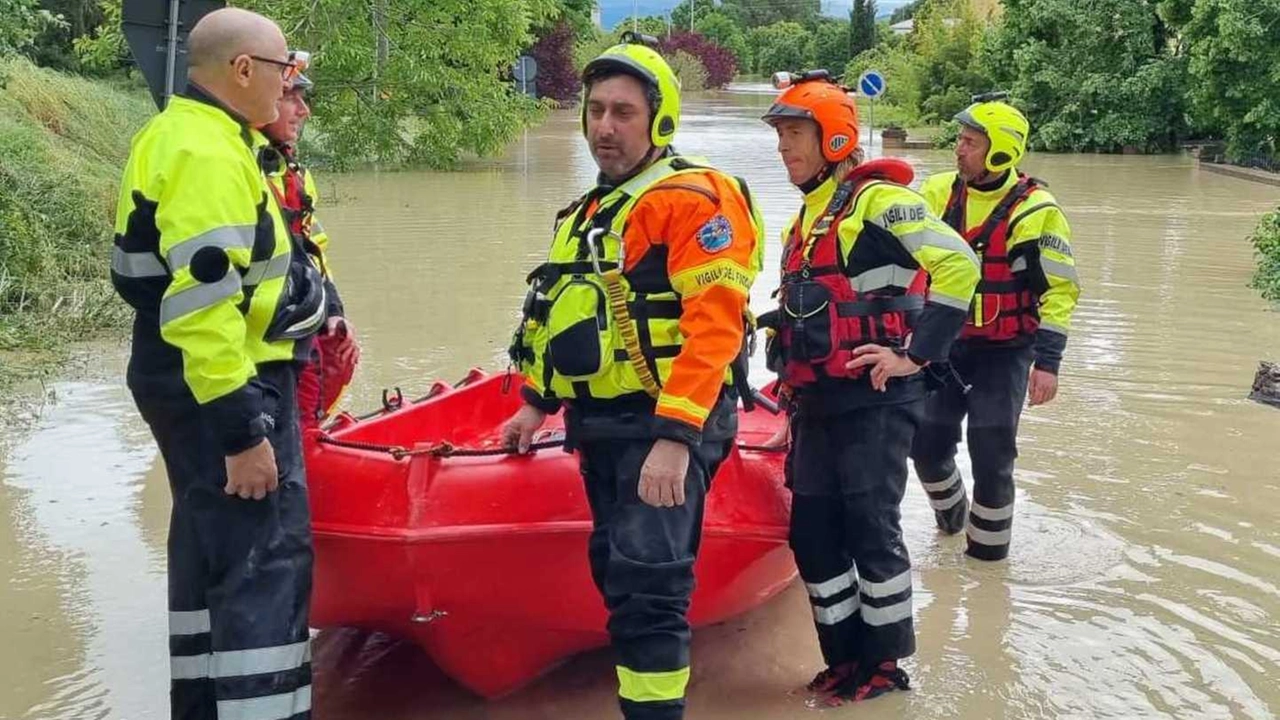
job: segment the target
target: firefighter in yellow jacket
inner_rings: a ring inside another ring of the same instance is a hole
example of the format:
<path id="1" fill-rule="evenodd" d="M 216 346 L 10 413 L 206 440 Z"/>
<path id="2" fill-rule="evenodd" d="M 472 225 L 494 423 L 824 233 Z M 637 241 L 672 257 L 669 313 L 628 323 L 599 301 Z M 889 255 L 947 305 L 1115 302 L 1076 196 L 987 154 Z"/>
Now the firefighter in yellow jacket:
<path id="1" fill-rule="evenodd" d="M 115 289 L 136 311 L 127 384 L 164 457 L 173 500 L 168 546 L 168 580 L 171 717 L 186 720 L 213 720 L 231 717 L 309 718 L 311 697 L 308 619 L 312 555 L 308 504 L 295 399 L 295 361 L 303 360 L 325 316 L 325 292 L 319 271 L 293 242 L 259 167 L 256 154 L 267 142 L 254 128 L 274 120 L 280 95 L 296 72 L 278 26 L 258 14 L 226 8 L 201 18 L 189 35 L 189 86 L 134 137 L 118 204 L 111 272 Z"/>
<path id="2" fill-rule="evenodd" d="M 1052 401 L 1057 393 L 1059 368 L 1080 290 L 1066 217 L 1043 182 L 1023 174 L 1016 168 L 1025 154 L 1030 126 L 1021 111 L 989 95 L 955 116 L 962 128 L 955 150 L 957 171 L 931 176 L 921 188 L 931 210 L 967 239 L 982 261 L 982 277 L 964 329 L 950 356 L 955 378 L 932 394 L 911 456 L 934 510 L 939 530 L 950 535 L 966 528 L 968 556 L 990 561 L 1008 557 L 1014 511 L 1014 469 L 1017 429 L 1025 398 L 1034 406 Z M 955 458 L 964 416 L 973 475 L 973 499 L 970 505 Z"/>
<path id="3" fill-rule="evenodd" d="M 531 288 L 511 355 L 525 373 L 524 405 L 504 429 L 508 442 L 524 450 L 548 414 L 566 408 L 566 445 L 578 451 L 595 524 L 588 548 L 593 577 L 609 611 L 608 629 L 618 656 L 619 700 L 628 720 L 673 720 L 683 717 L 685 689 L 690 675 L 688 610 L 706 493 L 737 432 L 735 378 L 745 382 L 743 366 L 748 292 L 760 265 L 761 229 L 743 183 L 671 148 L 681 115 L 678 79 L 660 55 L 631 36 L 588 64 L 584 72 L 583 130 L 600 172 L 597 185 L 559 214 L 549 259 L 530 274 Z"/>
<path id="4" fill-rule="evenodd" d="M 778 134 L 777 148 L 792 183 L 804 194 L 803 205 L 784 235 L 779 308 L 760 319 L 772 332 L 768 352 L 771 366 L 792 396 L 788 479 L 793 495 L 789 540 L 808 594 L 825 667 L 807 684 L 819 703 L 836 705 L 910 687 L 908 677 L 897 661 L 915 653 L 911 566 L 900 525 L 900 505 L 907 483 L 907 459 L 925 400 L 924 367 L 943 360 L 962 325 L 979 275 L 976 257 L 960 237 L 928 210 L 923 199 L 905 186 L 913 179 L 912 167 L 898 159 L 863 160 L 855 100 L 824 71 L 774 76 L 782 91 L 763 118 Z"/>

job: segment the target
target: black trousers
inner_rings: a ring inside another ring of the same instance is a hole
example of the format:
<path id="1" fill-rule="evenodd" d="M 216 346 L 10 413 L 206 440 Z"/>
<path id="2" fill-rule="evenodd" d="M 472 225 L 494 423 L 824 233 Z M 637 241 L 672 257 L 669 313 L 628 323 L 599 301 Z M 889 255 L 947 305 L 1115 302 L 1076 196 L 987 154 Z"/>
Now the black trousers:
<path id="1" fill-rule="evenodd" d="M 223 493 L 226 480 L 225 460 L 215 433 L 204 421 L 190 394 L 134 391 L 135 401 L 156 440 L 165 463 L 173 499 L 168 545 L 169 622 L 171 662 L 171 718 L 183 720 L 304 720 L 310 718 L 311 680 L 308 616 L 312 566 L 309 511 L 295 396 L 296 375 L 291 365 L 281 364 L 261 367 L 258 379 L 273 397 L 275 425 L 268 438 L 276 455 L 280 487 L 262 500 L 245 500 Z"/>
<path id="2" fill-rule="evenodd" d="M 980 347 L 958 342 L 951 353 L 951 365 L 971 387 L 967 395 L 958 382 L 951 382 L 933 392 L 926 401 L 925 416 L 912 451 L 913 462 L 937 516 L 939 527 L 958 532 L 968 506 L 967 554 L 982 560 L 1001 560 L 1009 554 L 1014 506 L 1014 467 L 1017 454 L 1016 434 L 1027 391 L 1033 348 Z M 968 416 L 967 438 L 973 474 L 973 502 L 968 504 L 962 477 L 955 462 L 963 419 Z"/>
<path id="3" fill-rule="evenodd" d="M 850 662 L 872 663 L 909 656 L 916 650 L 912 614 L 911 564 L 900 525 L 900 504 L 905 491 L 907 475 L 906 462 L 921 411 L 922 399 L 904 403 L 861 408 L 834 415 L 807 413 L 802 405 L 792 419 L 792 445 L 787 465 L 793 492 L 790 543 L 810 599 L 821 650 L 828 667 Z"/>
<path id="4" fill-rule="evenodd" d="M 686 615 L 694 585 L 693 567 L 700 543 L 705 501 L 712 477 L 728 453 L 732 440 L 706 441 L 690 449 L 690 460 L 685 482 L 685 504 L 670 508 L 647 506 L 637 494 L 641 470 L 655 441 L 636 439 L 597 439 L 580 442 L 580 464 L 595 525 L 589 541 L 589 557 L 594 580 L 609 611 L 608 630 L 618 658 L 619 698 L 624 717 L 630 720 L 677 720 L 683 717 L 689 666 L 690 630 Z"/>

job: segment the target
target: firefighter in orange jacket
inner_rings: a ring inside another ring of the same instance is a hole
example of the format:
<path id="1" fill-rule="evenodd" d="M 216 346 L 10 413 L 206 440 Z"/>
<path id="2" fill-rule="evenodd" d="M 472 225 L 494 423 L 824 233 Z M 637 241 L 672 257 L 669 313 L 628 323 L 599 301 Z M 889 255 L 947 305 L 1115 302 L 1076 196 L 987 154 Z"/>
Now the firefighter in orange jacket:
<path id="1" fill-rule="evenodd" d="M 770 363 L 792 394 L 788 471 L 793 494 L 790 542 L 810 599 L 825 667 L 807 686 L 824 704 L 838 705 L 909 687 L 909 680 L 896 661 L 914 653 L 911 568 L 900 525 L 900 504 L 906 487 L 908 454 L 926 397 L 921 367 L 943 359 L 961 328 L 979 275 L 977 258 L 960 237 L 929 211 L 923 199 L 905 186 L 913 179 L 909 164 L 891 159 L 862 162 L 855 101 L 823 71 L 778 75 L 774 82 L 785 89 L 763 118 L 778 132 L 778 149 L 792 183 L 804 193 L 803 206 L 784 236 L 780 308 L 760 320 L 773 331 L 769 346 Z"/>
<path id="2" fill-rule="evenodd" d="M 608 628 L 616 651 L 620 706 L 628 720 L 672 720 L 683 717 L 685 689 L 690 675 L 688 610 L 706 496 L 711 478 L 728 453 L 737 430 L 735 377 L 744 381 L 744 351 L 748 292 L 761 263 L 762 231 L 743 184 L 697 159 L 676 154 L 670 144 L 679 124 L 679 81 L 660 55 L 631 37 L 591 62 L 584 71 L 583 128 L 600 171 L 597 185 L 559 214 L 549 259 L 530 274 L 531 288 L 511 354 L 525 374 L 524 405 L 503 430 L 507 442 L 525 452 L 547 414 L 566 408 L 566 446 L 578 451 L 595 525 L 588 546 L 593 577 L 609 611 Z"/>

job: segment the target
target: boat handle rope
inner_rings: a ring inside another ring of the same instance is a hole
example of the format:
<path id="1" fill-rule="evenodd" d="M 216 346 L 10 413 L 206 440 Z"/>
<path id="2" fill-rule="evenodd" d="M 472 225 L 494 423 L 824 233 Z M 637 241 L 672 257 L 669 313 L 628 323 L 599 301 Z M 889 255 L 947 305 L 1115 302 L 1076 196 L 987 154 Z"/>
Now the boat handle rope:
<path id="1" fill-rule="evenodd" d="M 458 447 L 448 442 L 441 442 L 425 447 L 412 449 L 401 446 L 341 440 L 321 432 L 316 439 L 318 443 L 350 449 L 385 453 L 398 460 L 420 456 L 431 456 L 440 458 L 457 457 L 490 457 L 519 454 L 516 449 L 507 447 L 487 448 L 472 448 Z M 768 446 L 738 443 L 739 450 L 767 453 L 787 451 L 788 445 Z M 565 441 L 562 437 L 530 444 L 529 450 L 534 451 L 562 447 Z"/>

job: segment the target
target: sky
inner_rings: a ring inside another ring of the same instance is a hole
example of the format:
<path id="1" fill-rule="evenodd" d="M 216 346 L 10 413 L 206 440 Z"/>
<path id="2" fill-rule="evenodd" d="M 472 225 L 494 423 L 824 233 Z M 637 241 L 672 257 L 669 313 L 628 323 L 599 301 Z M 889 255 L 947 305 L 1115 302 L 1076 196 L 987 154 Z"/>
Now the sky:
<path id="1" fill-rule="evenodd" d="M 634 8 L 638 8 L 638 13 L 641 17 L 663 14 L 669 9 L 679 4 L 681 0 L 597 0 L 597 4 L 601 8 L 602 24 L 605 28 L 611 28 L 620 21 L 631 16 Z M 848 16 L 853 0 L 822 0 L 822 6 L 825 14 L 835 16 Z M 878 15 L 886 16 L 898 7 L 907 4 L 910 0 L 877 0 Z M 708 0 L 697 0 L 699 5 Z"/>

